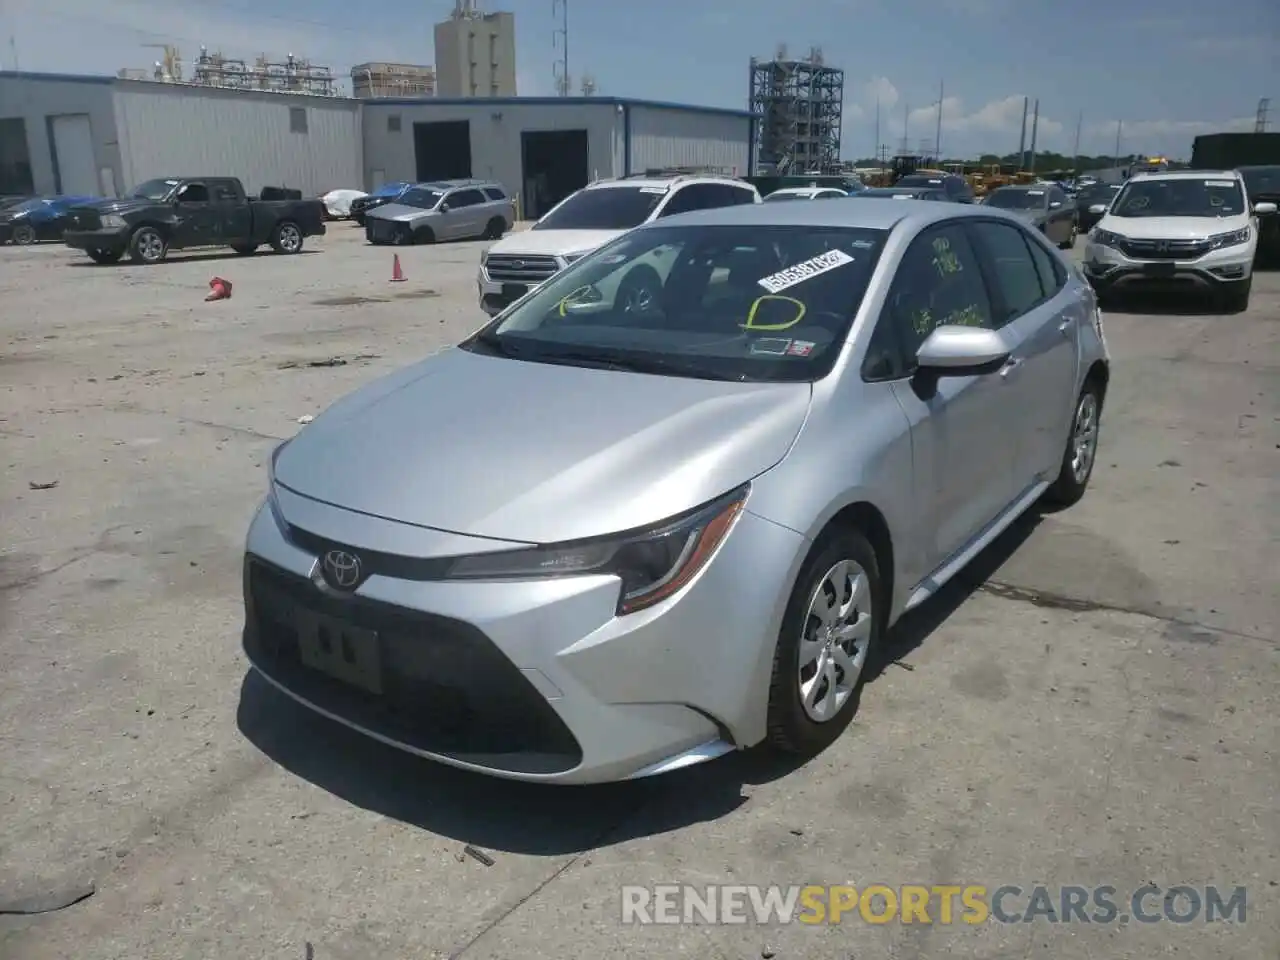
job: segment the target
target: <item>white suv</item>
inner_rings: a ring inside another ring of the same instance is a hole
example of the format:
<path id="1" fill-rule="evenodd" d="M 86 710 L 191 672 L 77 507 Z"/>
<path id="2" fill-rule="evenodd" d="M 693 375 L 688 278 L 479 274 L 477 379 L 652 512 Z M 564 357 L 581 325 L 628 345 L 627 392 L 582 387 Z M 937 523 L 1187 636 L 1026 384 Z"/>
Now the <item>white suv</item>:
<path id="1" fill-rule="evenodd" d="M 1253 264 L 1258 240 L 1258 216 L 1276 214 L 1274 203 L 1258 203 L 1251 208 L 1243 178 L 1238 172 L 1181 171 L 1134 175 L 1105 208 L 1091 207 L 1089 213 L 1104 214 L 1089 234 L 1084 256 L 1085 274 L 1100 297 L 1123 290 L 1197 288 L 1212 293 L 1231 312 L 1245 311 L 1249 302 Z"/>
<path id="2" fill-rule="evenodd" d="M 621 179 L 594 182 L 564 199 L 528 230 L 513 234 L 492 245 L 481 257 L 477 281 L 481 307 L 490 315 L 496 315 L 520 297 L 581 257 L 639 225 L 674 214 L 762 201 L 756 187 L 733 178 L 686 174 L 680 175 L 638 175 Z"/>

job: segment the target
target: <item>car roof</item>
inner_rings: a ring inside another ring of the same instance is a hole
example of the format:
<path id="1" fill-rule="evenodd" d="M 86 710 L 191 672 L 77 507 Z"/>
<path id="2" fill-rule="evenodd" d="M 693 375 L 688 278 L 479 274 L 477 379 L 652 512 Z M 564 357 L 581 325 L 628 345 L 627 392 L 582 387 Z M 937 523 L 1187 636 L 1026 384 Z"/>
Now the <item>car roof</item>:
<path id="1" fill-rule="evenodd" d="M 812 204 L 746 204 L 696 211 L 650 222 L 636 229 L 660 229 L 669 225 L 736 226 L 750 227 L 785 226 L 847 228 L 890 230 L 900 223 L 910 220 L 920 226 L 941 220 L 966 217 L 982 218 L 1001 217 L 1017 223 L 1022 222 L 1006 212 L 980 206 L 911 199 L 885 204 L 842 203 Z"/>
<path id="2" fill-rule="evenodd" d="M 624 187 L 641 188 L 658 188 L 669 189 L 684 181 L 703 183 L 715 183 L 731 185 L 743 189 L 750 189 L 751 185 L 735 178 L 711 175 L 695 174 L 672 174 L 670 175 L 636 176 L 614 179 L 595 181 L 586 185 L 585 189 L 592 190 Z"/>
<path id="3" fill-rule="evenodd" d="M 1183 170 L 1179 171 L 1145 172 L 1134 173 L 1130 178 L 1128 182 L 1162 180 L 1202 180 L 1206 179 L 1225 180 L 1242 180 L 1241 174 L 1234 170 Z"/>

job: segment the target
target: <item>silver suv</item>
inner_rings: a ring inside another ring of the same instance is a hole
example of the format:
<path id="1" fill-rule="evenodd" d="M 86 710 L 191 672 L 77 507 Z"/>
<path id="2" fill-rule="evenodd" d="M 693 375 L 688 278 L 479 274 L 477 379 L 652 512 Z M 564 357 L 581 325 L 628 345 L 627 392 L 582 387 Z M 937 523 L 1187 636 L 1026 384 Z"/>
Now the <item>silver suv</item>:
<path id="1" fill-rule="evenodd" d="M 647 174 L 591 183 L 560 202 L 527 231 L 520 232 L 495 244 L 482 254 L 477 280 L 481 308 L 493 316 L 570 264 L 634 227 L 680 213 L 762 202 L 757 189 L 747 182 L 727 177 L 698 174 Z"/>
<path id="2" fill-rule="evenodd" d="M 502 186 L 492 181 L 476 180 L 447 180 L 416 184 L 408 189 L 395 201 L 369 211 L 366 217 L 366 238 L 372 244 L 407 244 L 430 243 L 440 240 L 498 239 L 514 224 L 514 204 Z"/>

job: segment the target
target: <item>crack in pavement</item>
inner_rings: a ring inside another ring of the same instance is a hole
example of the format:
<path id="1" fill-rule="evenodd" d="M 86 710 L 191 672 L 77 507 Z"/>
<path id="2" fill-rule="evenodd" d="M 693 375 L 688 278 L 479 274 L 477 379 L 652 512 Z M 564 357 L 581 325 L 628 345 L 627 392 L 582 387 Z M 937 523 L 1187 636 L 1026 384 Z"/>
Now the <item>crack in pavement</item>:
<path id="1" fill-rule="evenodd" d="M 153 410 L 138 404 L 124 403 L 108 408 L 119 412 L 171 418 L 179 423 L 203 427 L 215 430 L 224 431 L 254 439 L 281 441 L 289 438 L 260 432 L 249 428 L 230 425 L 202 419 L 175 414 L 170 412 Z"/>
<path id="2" fill-rule="evenodd" d="M 1162 622 L 1192 629 L 1211 632 L 1260 643 L 1274 647 L 1280 646 L 1280 642 L 1274 638 L 1207 624 L 1142 607 L 1094 601 L 1023 587 L 997 580 L 988 580 L 977 588 L 983 592 L 999 598 L 1026 603 L 1045 609 L 1053 609 L 1079 613 L 1096 612 L 1110 612 L 1141 616 Z"/>

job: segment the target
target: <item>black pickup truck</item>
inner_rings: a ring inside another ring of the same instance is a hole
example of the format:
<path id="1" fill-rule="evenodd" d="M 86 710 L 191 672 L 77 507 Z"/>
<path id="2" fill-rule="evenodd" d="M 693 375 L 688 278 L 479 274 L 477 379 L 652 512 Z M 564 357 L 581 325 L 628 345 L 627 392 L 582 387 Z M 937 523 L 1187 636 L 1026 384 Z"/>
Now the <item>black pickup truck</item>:
<path id="1" fill-rule="evenodd" d="M 155 179 L 139 185 L 123 198 L 72 207 L 63 237 L 67 246 L 85 251 L 94 261 L 105 264 L 118 262 L 126 252 L 135 263 L 152 264 L 163 261 L 170 250 L 204 247 L 227 246 L 242 255 L 249 255 L 266 242 L 279 254 L 296 254 L 302 250 L 305 237 L 325 234 L 324 207 L 322 200 L 249 200 L 239 179 L 222 177 Z"/>

